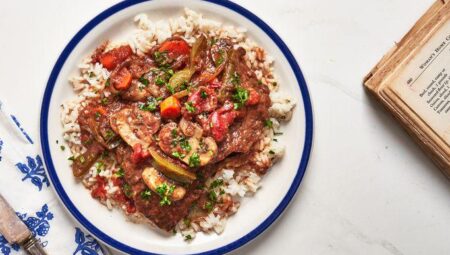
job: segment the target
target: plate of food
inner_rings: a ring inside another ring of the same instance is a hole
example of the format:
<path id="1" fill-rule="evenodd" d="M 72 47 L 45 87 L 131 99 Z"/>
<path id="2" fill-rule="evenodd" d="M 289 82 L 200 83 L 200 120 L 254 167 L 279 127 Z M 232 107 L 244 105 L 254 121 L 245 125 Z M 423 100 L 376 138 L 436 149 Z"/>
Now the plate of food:
<path id="1" fill-rule="evenodd" d="M 296 60 L 279 36 L 265 23 L 249 11 L 230 1 L 155 0 L 151 1 L 125 1 L 111 7 L 94 18 L 73 37 L 61 54 L 52 71 L 46 87 L 41 112 L 41 143 L 48 176 L 57 195 L 70 215 L 93 236 L 118 251 L 131 254 L 215 254 L 229 252 L 251 241 L 271 225 L 287 207 L 299 186 L 306 169 L 312 144 L 313 121 L 311 104 L 306 84 Z"/>

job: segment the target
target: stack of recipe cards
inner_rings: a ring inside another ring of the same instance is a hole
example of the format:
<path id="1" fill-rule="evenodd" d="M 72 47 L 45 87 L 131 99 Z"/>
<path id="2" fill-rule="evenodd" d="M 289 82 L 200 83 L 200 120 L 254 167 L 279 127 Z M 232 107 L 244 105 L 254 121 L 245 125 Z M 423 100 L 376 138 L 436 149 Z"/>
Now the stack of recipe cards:
<path id="1" fill-rule="evenodd" d="M 364 79 L 364 84 L 369 91 L 395 116 L 414 139 L 450 180 L 450 0 L 438 0 L 417 22 L 414 26 L 394 48 L 385 56 L 379 62 Z"/>

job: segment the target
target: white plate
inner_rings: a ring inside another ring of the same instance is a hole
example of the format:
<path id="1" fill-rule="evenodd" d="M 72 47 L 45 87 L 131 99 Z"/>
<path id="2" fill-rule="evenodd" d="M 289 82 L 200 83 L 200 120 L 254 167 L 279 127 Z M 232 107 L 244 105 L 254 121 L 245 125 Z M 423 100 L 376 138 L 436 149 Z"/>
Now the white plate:
<path id="1" fill-rule="evenodd" d="M 166 1 L 157 0 L 153 1 L 124 1 L 104 11 L 82 28 L 72 39 L 61 54 L 52 71 L 45 91 L 41 113 L 41 143 L 47 169 L 47 173 L 58 196 L 71 215 L 88 231 L 99 240 L 120 251 L 133 254 L 145 254 L 166 253 L 173 254 L 200 253 L 211 254 L 226 253 L 243 245 L 255 238 L 274 222 L 286 207 L 296 192 L 307 166 L 312 140 L 312 111 L 307 87 L 297 63 L 287 47 L 271 28 L 249 11 L 231 2 L 216 0 L 206 1 L 184 0 Z M 253 198 L 245 198 L 238 212 L 229 219 L 225 231 L 220 235 L 198 235 L 192 243 L 185 243 L 180 236 L 168 236 L 146 226 L 128 222 L 119 210 L 110 211 L 92 198 L 87 190 L 75 180 L 68 162 L 69 152 L 62 152 L 54 141 L 61 140 L 62 128 L 60 121 L 60 105 L 66 100 L 74 96 L 72 89 L 68 82 L 69 76 L 77 71 L 77 65 L 104 40 L 123 37 L 132 30 L 134 16 L 139 13 L 147 13 L 154 20 L 182 15 L 184 6 L 206 15 L 205 17 L 246 28 L 249 36 L 272 55 L 276 61 L 274 69 L 282 91 L 292 96 L 298 102 L 292 120 L 283 129 L 284 134 L 278 141 L 286 146 L 286 153 L 282 160 L 275 165 L 262 180 L 262 187 Z"/>

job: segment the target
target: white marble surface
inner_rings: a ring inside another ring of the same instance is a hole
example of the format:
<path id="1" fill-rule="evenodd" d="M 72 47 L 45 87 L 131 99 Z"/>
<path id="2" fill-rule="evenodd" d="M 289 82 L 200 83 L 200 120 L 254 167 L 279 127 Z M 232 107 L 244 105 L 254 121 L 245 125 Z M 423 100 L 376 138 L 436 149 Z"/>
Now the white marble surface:
<path id="1" fill-rule="evenodd" d="M 412 26 L 415 21 L 431 4 L 433 0 L 276 0 L 246 0 L 238 2 L 252 11 L 272 26 L 290 47 L 300 64 L 309 85 L 315 113 L 315 144 L 308 171 L 294 200 L 281 219 L 259 238 L 234 254 L 273 254 L 279 251 L 288 254 L 450 254 L 450 185 L 392 118 L 363 91 L 361 79 L 389 48 Z M 6 100 L 28 126 L 37 126 L 29 132 L 37 138 L 41 96 L 50 71 L 61 51 L 68 41 L 88 20 L 117 1 L 68 0 L 16 1 L 2 0 L 0 11 L 0 96 Z"/>

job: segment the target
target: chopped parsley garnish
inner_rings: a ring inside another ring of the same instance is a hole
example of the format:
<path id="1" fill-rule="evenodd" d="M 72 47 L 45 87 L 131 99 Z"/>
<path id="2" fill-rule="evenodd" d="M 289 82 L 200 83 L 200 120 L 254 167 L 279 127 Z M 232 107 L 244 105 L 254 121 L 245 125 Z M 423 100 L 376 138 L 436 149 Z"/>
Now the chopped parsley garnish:
<path id="1" fill-rule="evenodd" d="M 210 189 L 213 189 L 218 187 L 222 185 L 223 185 L 223 179 L 217 179 L 213 181 L 210 185 Z"/>
<path id="2" fill-rule="evenodd" d="M 167 66 L 168 59 L 167 52 L 165 51 L 162 52 L 156 51 L 153 54 L 153 56 L 154 60 L 158 66 L 162 67 Z"/>
<path id="3" fill-rule="evenodd" d="M 163 197 L 166 194 L 167 190 L 167 185 L 168 184 L 164 183 L 162 184 L 157 187 L 156 186 L 156 191 L 159 195 Z"/>
<path id="4" fill-rule="evenodd" d="M 119 169 L 115 174 L 115 176 L 119 178 L 124 177 L 125 174 L 123 168 L 119 168 Z"/>
<path id="5" fill-rule="evenodd" d="M 212 211 L 214 207 L 214 203 L 210 201 L 209 201 L 205 203 L 204 209 L 205 209 L 209 212 L 211 212 Z"/>
<path id="6" fill-rule="evenodd" d="M 63 152 L 65 150 L 65 146 L 63 145 L 61 145 L 60 148 Z"/>
<path id="7" fill-rule="evenodd" d="M 89 78 L 91 78 L 95 77 L 95 74 L 92 72 L 89 73 Z"/>
<path id="8" fill-rule="evenodd" d="M 73 161 L 76 159 L 74 158 L 76 157 L 72 156 L 68 158 L 68 160 Z"/>
<path id="9" fill-rule="evenodd" d="M 86 160 L 84 156 L 82 155 L 79 156 L 75 159 L 80 162 L 82 164 L 84 164 Z"/>
<path id="10" fill-rule="evenodd" d="M 139 104 L 139 108 L 144 111 L 149 111 L 151 112 L 156 110 L 158 105 L 158 100 L 152 97 L 149 97 L 146 103 L 143 103 Z"/>
<path id="11" fill-rule="evenodd" d="M 198 167 L 200 164 L 200 159 L 198 154 L 194 152 L 189 158 L 189 166 L 193 168 L 196 167 Z"/>
<path id="12" fill-rule="evenodd" d="M 178 135 L 177 129 L 173 129 L 172 128 L 171 133 L 172 138 L 176 138 Z"/>
<path id="13" fill-rule="evenodd" d="M 237 87 L 235 92 L 232 96 L 233 99 L 235 103 L 234 104 L 234 108 L 237 109 L 241 108 L 245 104 L 249 97 L 249 93 L 246 89 L 241 87 Z"/>
<path id="14" fill-rule="evenodd" d="M 172 85 L 166 84 L 166 87 L 168 91 L 172 94 L 176 93 L 175 92 L 175 89 L 171 86 Z"/>
<path id="15" fill-rule="evenodd" d="M 185 240 L 192 240 L 192 236 L 189 234 L 185 236 Z"/>
<path id="16" fill-rule="evenodd" d="M 108 99 L 105 97 L 101 99 L 100 103 L 103 105 L 109 104 L 108 103 Z"/>
<path id="17" fill-rule="evenodd" d="M 191 147 L 191 146 L 188 141 L 189 140 L 183 139 L 180 142 L 180 146 L 184 151 L 189 152 L 190 152 L 192 148 Z"/>
<path id="18" fill-rule="evenodd" d="M 95 167 L 97 171 L 97 173 L 99 173 L 104 170 L 104 166 L 105 167 L 103 162 L 101 161 L 99 161 L 95 163 Z"/>
<path id="19" fill-rule="evenodd" d="M 142 199 L 149 199 L 151 196 L 151 190 L 147 188 L 146 190 L 145 188 L 145 190 L 140 193 L 142 194 L 140 194 Z"/>
<path id="20" fill-rule="evenodd" d="M 169 188 L 168 195 L 172 195 L 176 187 L 175 185 L 171 185 Z"/>
<path id="21" fill-rule="evenodd" d="M 105 83 L 105 87 L 109 87 L 110 85 L 110 78 L 108 78 Z"/>
<path id="22" fill-rule="evenodd" d="M 98 112 L 96 112 L 95 115 L 95 119 L 98 120 L 101 116 L 102 115 Z"/>
<path id="23" fill-rule="evenodd" d="M 193 113 L 197 110 L 196 109 L 193 105 L 192 102 L 186 102 L 185 105 L 186 109 L 189 113 Z"/>
<path id="24" fill-rule="evenodd" d="M 258 84 L 261 85 L 263 84 L 262 80 L 258 80 Z"/>
<path id="25" fill-rule="evenodd" d="M 224 61 L 225 59 L 224 54 L 225 56 L 225 52 L 223 50 L 219 50 L 219 56 L 215 63 L 216 65 L 216 67 L 221 65 Z"/>
<path id="26" fill-rule="evenodd" d="M 276 136 L 283 135 L 283 133 L 281 132 L 274 132 L 275 137 Z"/>
<path id="27" fill-rule="evenodd" d="M 161 198 L 160 202 L 160 206 L 164 206 L 169 205 L 171 204 L 171 200 L 169 198 L 173 193 L 176 187 L 175 185 L 171 185 L 169 186 L 165 183 L 163 183 L 156 188 L 156 192 L 158 193 Z"/>
<path id="28" fill-rule="evenodd" d="M 168 68 L 170 69 L 166 69 L 162 70 L 166 73 L 165 74 L 169 76 L 168 78 L 170 79 L 174 74 L 174 73 L 173 69 L 172 69 Z"/>
<path id="29" fill-rule="evenodd" d="M 201 98 L 206 99 L 208 95 L 205 91 L 201 91 L 200 96 L 201 94 Z"/>
<path id="30" fill-rule="evenodd" d="M 210 41 L 211 46 L 215 44 L 216 44 L 217 40 L 215 37 L 212 37 Z"/>
<path id="31" fill-rule="evenodd" d="M 107 157 L 108 155 L 109 157 L 109 152 L 106 150 L 102 152 L 100 156 L 101 159 L 103 159 Z"/>
<path id="32" fill-rule="evenodd" d="M 217 195 L 214 191 L 210 191 L 208 195 L 208 198 L 213 202 L 217 202 Z"/>
<path id="33" fill-rule="evenodd" d="M 184 217 L 183 222 L 186 227 L 189 227 L 191 222 L 190 219 L 186 218 L 185 219 Z"/>
<path id="34" fill-rule="evenodd" d="M 160 200 L 160 206 L 164 206 L 169 205 L 171 204 L 171 200 L 167 198 L 169 197 L 165 196 Z"/>
<path id="35" fill-rule="evenodd" d="M 132 196 L 132 189 L 130 185 L 126 183 L 125 183 L 122 188 L 125 196 L 129 198 Z"/>
<path id="36" fill-rule="evenodd" d="M 148 86 L 149 82 L 150 81 L 143 76 L 139 78 L 139 82 L 146 86 Z"/>
<path id="37" fill-rule="evenodd" d="M 172 151 L 172 156 L 177 157 L 175 158 L 183 159 L 186 155 L 182 153 L 177 152 L 179 151 L 174 151 L 173 153 Z"/>
<path id="38" fill-rule="evenodd" d="M 231 76 L 231 80 L 230 80 L 232 84 L 236 86 L 240 85 L 241 81 L 240 80 L 240 75 L 236 72 L 234 72 Z"/>
<path id="39" fill-rule="evenodd" d="M 273 128 L 273 121 L 269 119 L 266 119 L 264 122 L 264 126 L 269 128 Z"/>
<path id="40" fill-rule="evenodd" d="M 105 134 L 105 137 L 107 141 L 111 140 L 115 135 L 115 134 L 112 130 L 108 129 Z"/>
<path id="41" fill-rule="evenodd" d="M 277 82 L 273 82 L 272 84 L 273 86 L 277 86 Z"/>
<path id="42" fill-rule="evenodd" d="M 272 150 L 270 150 L 269 153 L 270 154 L 274 155 L 276 153 Z"/>
<path id="43" fill-rule="evenodd" d="M 155 84 L 159 86 L 161 86 L 165 84 L 166 82 L 160 77 L 162 76 L 158 76 L 155 80 Z"/>

